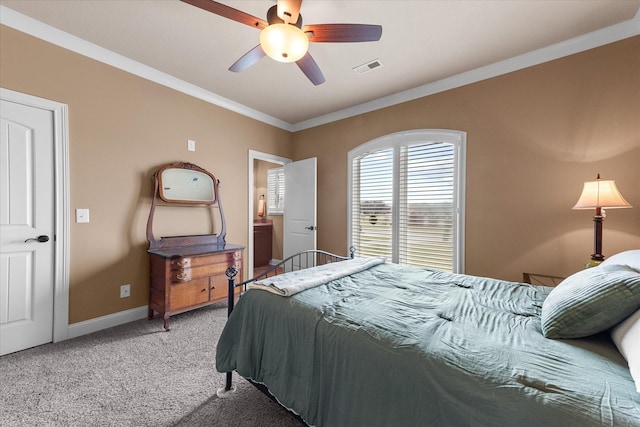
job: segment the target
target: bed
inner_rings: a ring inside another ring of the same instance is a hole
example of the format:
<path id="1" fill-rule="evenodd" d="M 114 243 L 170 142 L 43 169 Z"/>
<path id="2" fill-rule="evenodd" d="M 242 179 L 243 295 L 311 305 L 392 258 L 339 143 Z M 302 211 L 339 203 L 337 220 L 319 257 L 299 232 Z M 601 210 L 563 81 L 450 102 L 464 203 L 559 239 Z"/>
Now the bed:
<path id="1" fill-rule="evenodd" d="M 556 426 L 640 426 L 640 383 L 635 384 L 631 367 L 640 361 L 636 343 L 629 344 L 629 330 L 638 335 L 640 311 L 640 269 L 604 267 L 576 274 L 581 276 L 556 288 L 415 268 L 380 262 L 342 276 L 332 273 L 332 267 L 360 261 L 333 258 L 328 266 L 312 267 L 308 272 L 324 268 L 320 275 L 330 280 L 284 296 L 273 291 L 272 280 L 263 277 L 237 285 L 249 287 L 232 310 L 217 345 L 216 367 L 219 372 L 234 372 L 267 390 L 278 402 L 312 426 L 505 426 L 509 425 Z M 628 274 L 630 282 L 622 291 L 623 301 L 612 304 L 610 294 L 606 303 L 617 319 L 596 320 L 608 327 L 580 338 L 561 337 L 566 324 L 577 321 L 586 326 L 594 316 L 592 307 L 559 320 L 543 317 L 559 307 L 550 304 L 560 299 L 560 306 L 567 303 L 567 297 L 554 289 L 590 282 L 586 275 L 605 275 Z M 629 322 L 619 335 L 627 336 L 627 347 L 619 347 L 611 340 L 612 328 L 618 328 Z M 237 286 L 230 274 L 230 288 Z M 298 281 L 304 272 L 295 272 Z"/>

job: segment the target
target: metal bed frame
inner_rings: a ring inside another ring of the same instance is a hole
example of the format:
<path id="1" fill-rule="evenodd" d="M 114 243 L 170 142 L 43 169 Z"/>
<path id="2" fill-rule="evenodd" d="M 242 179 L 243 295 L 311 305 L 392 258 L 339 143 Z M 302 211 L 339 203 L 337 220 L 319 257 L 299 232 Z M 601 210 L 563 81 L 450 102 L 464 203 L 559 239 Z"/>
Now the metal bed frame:
<path id="1" fill-rule="evenodd" d="M 342 256 L 320 250 L 309 250 L 297 253 L 274 265 L 266 271 L 256 276 L 237 284 L 235 282 L 235 277 L 239 270 L 234 266 L 228 268 L 225 273 L 228 278 L 228 318 L 234 309 L 235 301 L 235 295 L 236 288 L 242 288 L 242 292 L 246 292 L 246 286 L 251 283 L 270 277 L 292 271 L 299 270 L 329 263 L 353 259 L 356 251 L 355 247 L 349 247 L 350 256 Z M 235 390 L 232 386 L 232 372 L 227 372 L 225 386 L 217 391 L 218 397 L 223 397 L 229 392 Z M 254 385 L 271 397 L 265 387 L 250 381 Z"/>

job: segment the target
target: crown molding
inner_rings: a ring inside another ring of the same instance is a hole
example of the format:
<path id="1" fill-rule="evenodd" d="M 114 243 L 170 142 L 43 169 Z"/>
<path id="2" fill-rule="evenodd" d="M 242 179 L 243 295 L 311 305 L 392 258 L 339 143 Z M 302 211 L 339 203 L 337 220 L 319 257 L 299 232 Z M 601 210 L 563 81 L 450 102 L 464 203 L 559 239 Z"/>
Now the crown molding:
<path id="1" fill-rule="evenodd" d="M 0 5 L 0 23 L 7 26 L 85 56 L 231 111 L 290 132 L 304 130 L 402 103 L 526 68 L 635 36 L 640 35 L 640 9 L 633 19 L 542 48 L 479 68 L 455 75 L 444 79 L 314 118 L 292 124 L 256 110 L 209 91 L 77 37 L 15 11 L 5 6 Z"/>
<path id="2" fill-rule="evenodd" d="M 292 132 L 291 124 L 204 89 L 102 47 L 48 25 L 0 4 L 0 23 L 7 26 L 66 49 L 170 88 L 223 108 L 265 123 Z"/>
<path id="3" fill-rule="evenodd" d="M 441 80 L 404 91 L 308 120 L 293 124 L 293 132 L 303 130 L 388 107 L 409 101 L 491 78 L 574 54 L 635 36 L 640 35 L 640 8 L 633 19 L 542 48 L 479 68 L 458 74 Z"/>

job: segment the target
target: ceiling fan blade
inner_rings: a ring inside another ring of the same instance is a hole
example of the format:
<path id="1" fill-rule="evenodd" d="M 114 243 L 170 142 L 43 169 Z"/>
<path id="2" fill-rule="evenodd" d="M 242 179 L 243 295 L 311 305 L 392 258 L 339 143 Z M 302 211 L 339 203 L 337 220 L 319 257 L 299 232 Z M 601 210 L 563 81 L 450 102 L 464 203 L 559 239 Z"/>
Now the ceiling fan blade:
<path id="1" fill-rule="evenodd" d="M 313 24 L 311 25 L 305 25 L 302 29 L 309 37 L 310 42 L 358 42 L 377 41 L 381 38 L 382 28 L 380 25 L 361 24 Z"/>
<path id="2" fill-rule="evenodd" d="M 228 70 L 235 72 L 239 72 L 243 71 L 248 68 L 254 64 L 266 55 L 261 45 L 258 45 L 252 49 L 235 62 Z"/>
<path id="3" fill-rule="evenodd" d="M 325 79 L 320 69 L 315 61 L 308 51 L 304 57 L 295 62 L 301 70 L 312 83 L 317 86 L 325 82 Z"/>
<path id="4" fill-rule="evenodd" d="M 302 0 L 277 0 L 277 13 L 278 17 L 287 23 L 295 24 L 298 20 Z"/>
<path id="5" fill-rule="evenodd" d="M 218 15 L 235 21 L 255 28 L 262 29 L 266 28 L 269 24 L 264 20 L 256 17 L 218 2 L 211 0 L 181 0 L 181 1 Z"/>

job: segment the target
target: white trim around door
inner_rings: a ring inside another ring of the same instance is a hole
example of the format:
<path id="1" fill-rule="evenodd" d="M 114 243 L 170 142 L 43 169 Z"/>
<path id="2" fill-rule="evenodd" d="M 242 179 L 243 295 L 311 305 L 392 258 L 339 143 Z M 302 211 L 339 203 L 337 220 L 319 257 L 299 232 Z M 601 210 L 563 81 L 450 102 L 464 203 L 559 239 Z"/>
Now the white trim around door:
<path id="1" fill-rule="evenodd" d="M 248 277 L 253 277 L 254 258 L 253 255 L 254 239 L 253 241 L 254 205 L 254 160 L 260 160 L 283 165 L 293 161 L 290 159 L 274 155 L 253 150 L 249 150 L 248 161 L 248 192 L 249 196 L 248 205 L 248 244 L 246 256 L 249 275 Z"/>
<path id="2" fill-rule="evenodd" d="M 70 222 L 69 207 L 69 175 L 68 122 L 68 105 L 7 89 L 0 88 L 0 98 L 4 100 L 46 110 L 52 112 L 54 120 L 54 196 L 55 231 L 54 242 L 54 307 L 53 330 L 53 343 L 68 339 L 69 335 L 68 313 L 69 313 L 69 227 Z"/>

